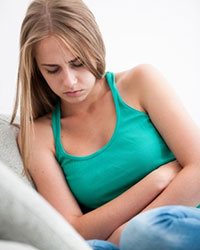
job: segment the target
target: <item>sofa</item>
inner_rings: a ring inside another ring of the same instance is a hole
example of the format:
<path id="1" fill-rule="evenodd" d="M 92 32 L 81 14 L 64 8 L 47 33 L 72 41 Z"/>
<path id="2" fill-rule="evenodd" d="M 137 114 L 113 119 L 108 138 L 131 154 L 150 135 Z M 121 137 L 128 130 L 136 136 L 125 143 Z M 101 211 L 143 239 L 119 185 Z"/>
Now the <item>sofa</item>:
<path id="1" fill-rule="evenodd" d="M 33 183 L 28 180 L 22 173 L 23 166 L 16 141 L 16 139 L 19 129 L 15 126 L 9 124 L 10 117 L 5 115 L 0 115 L 0 250 L 91 250 L 87 243 L 59 213 L 35 190 Z"/>

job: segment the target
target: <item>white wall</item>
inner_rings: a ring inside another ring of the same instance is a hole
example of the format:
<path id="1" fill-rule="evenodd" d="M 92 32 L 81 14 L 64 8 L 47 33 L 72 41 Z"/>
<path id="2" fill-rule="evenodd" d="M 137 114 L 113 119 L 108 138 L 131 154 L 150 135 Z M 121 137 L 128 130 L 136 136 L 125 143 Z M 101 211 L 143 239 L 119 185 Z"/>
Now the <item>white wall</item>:
<path id="1" fill-rule="evenodd" d="M 84 1 L 94 13 L 103 35 L 107 51 L 107 70 L 116 72 L 125 70 L 141 63 L 149 63 L 154 65 L 164 74 L 180 97 L 193 118 L 200 124 L 199 98 L 200 92 L 200 14 L 200 0 L 125 0 L 121 1 L 117 0 L 103 0 L 99 1 L 89 0 Z M 14 101 L 16 77 L 18 57 L 18 44 L 20 24 L 25 12 L 26 7 L 28 6 L 29 0 L 1 0 L 0 5 L 0 28 L 1 32 L 0 47 L 0 72 L 1 76 L 0 85 L 0 113 L 11 113 Z"/>
<path id="2" fill-rule="evenodd" d="M 1 30 L 0 37 L 0 113 L 11 114 L 14 104 L 16 86 L 17 72 L 18 63 L 19 35 L 21 23 L 25 14 L 27 7 L 30 2 L 29 0 L 0 0 L 0 32 Z"/>

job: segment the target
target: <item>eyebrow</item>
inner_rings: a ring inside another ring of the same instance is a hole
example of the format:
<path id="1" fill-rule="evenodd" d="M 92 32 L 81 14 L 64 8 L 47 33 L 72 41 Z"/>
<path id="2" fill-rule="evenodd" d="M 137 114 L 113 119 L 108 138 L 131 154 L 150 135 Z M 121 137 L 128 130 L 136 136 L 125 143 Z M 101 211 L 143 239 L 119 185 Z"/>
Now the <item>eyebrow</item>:
<path id="1" fill-rule="evenodd" d="M 44 66 L 52 67 L 56 67 L 59 65 L 55 64 L 42 63 L 41 65 Z M 79 57 L 78 56 L 68 62 L 67 61 L 67 65 L 69 63 L 73 63 L 77 60 L 79 60 Z"/>
<path id="2" fill-rule="evenodd" d="M 59 65 L 56 64 L 41 64 L 42 66 L 55 67 Z M 78 61 L 79 57 L 75 57 L 75 58 L 67 62 L 67 64 L 74 63 L 77 59 Z"/>

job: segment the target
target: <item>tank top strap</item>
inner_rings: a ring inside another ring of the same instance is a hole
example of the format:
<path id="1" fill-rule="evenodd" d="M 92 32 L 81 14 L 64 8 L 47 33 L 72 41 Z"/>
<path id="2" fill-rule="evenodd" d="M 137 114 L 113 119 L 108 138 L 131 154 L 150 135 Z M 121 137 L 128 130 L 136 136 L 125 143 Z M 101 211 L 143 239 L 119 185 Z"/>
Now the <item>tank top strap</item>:
<path id="1" fill-rule="evenodd" d="M 111 90 L 115 105 L 116 111 L 116 113 L 119 119 L 120 112 L 119 103 L 120 100 L 118 91 L 116 86 L 115 77 L 113 72 L 106 72 L 106 76 L 105 74 L 108 83 Z"/>

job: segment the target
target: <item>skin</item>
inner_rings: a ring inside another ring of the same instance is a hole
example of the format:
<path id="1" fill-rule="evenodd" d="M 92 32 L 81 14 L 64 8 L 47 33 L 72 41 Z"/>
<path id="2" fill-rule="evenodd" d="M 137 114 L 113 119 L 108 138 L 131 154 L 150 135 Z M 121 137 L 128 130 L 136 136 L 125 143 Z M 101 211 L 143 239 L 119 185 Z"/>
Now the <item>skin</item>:
<path id="1" fill-rule="evenodd" d="M 99 98 L 99 94 L 101 95 L 102 80 L 96 80 L 95 76 L 89 71 L 85 67 L 81 66 L 82 63 L 78 57 L 74 56 L 70 51 L 63 43 L 63 42 L 52 36 L 46 39 L 45 39 L 38 43 L 36 51 L 36 61 L 41 72 L 52 91 L 56 93 L 61 99 L 61 104 L 63 108 L 62 116 L 68 116 L 72 114 L 84 112 L 89 109 L 89 105 L 95 102 Z M 74 91 L 79 91 L 75 94 L 73 94 Z M 68 108 L 69 114 L 67 111 Z"/>
<path id="2" fill-rule="evenodd" d="M 55 152 L 54 141 L 51 124 L 51 113 L 40 118 L 34 122 L 35 136 L 32 142 L 32 149 L 29 170 L 36 184 L 39 193 L 52 204 L 75 229 L 86 239 L 104 239 L 119 245 L 120 235 L 127 221 L 140 212 L 156 207 L 172 204 L 195 206 L 199 204 L 200 198 L 200 134 L 199 129 L 193 121 L 169 86 L 165 79 L 158 70 L 149 65 L 138 65 L 132 69 L 115 74 L 116 85 L 122 98 L 129 106 L 142 112 L 148 113 L 153 123 L 174 154 L 177 160 L 164 165 L 151 173 L 138 183 L 112 201 L 86 214 L 82 214 L 78 204 L 70 190 L 67 184 L 60 167 L 55 158 Z M 75 57 L 71 54 L 70 50 L 54 37 L 49 37 L 39 43 L 36 48 L 36 61 L 41 72 L 50 87 L 61 99 L 61 138 L 64 149 L 70 154 L 78 156 L 84 156 L 95 152 L 105 145 L 110 139 L 115 128 L 116 120 L 115 108 L 111 92 L 105 78 L 98 80 L 83 66 L 77 67 L 70 63 Z M 81 90 L 81 92 L 72 96 L 64 93 L 76 90 Z M 51 74 L 47 71 L 59 69 L 56 73 Z M 52 64 L 57 66 L 46 66 L 42 64 Z"/>

